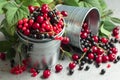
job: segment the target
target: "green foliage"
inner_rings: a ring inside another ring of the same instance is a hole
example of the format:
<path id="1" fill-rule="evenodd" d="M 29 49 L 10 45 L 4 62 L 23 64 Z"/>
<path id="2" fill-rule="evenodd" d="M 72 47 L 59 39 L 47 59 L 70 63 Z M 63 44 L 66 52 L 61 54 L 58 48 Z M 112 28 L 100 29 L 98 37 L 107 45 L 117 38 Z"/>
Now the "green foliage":
<path id="1" fill-rule="evenodd" d="M 79 6 L 79 5 L 78 1 L 80 0 L 64 0 L 64 4 L 74 6 Z"/>
<path id="2" fill-rule="evenodd" d="M 6 0 L 0 0 L 0 14 L 2 14 L 4 12 L 3 9 L 2 9 L 7 2 Z"/>
<path id="3" fill-rule="evenodd" d="M 42 2 L 48 4 L 54 1 L 52 0 L 37 0 Z"/>
<path id="4" fill-rule="evenodd" d="M 112 22 L 120 24 L 120 19 L 115 17 L 110 17 L 110 18 Z"/>

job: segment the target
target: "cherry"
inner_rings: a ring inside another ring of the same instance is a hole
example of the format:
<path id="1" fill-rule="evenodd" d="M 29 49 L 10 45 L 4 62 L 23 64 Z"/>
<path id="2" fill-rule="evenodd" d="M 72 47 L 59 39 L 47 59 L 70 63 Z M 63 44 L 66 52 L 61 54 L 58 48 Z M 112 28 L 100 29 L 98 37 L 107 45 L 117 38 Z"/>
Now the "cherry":
<path id="1" fill-rule="evenodd" d="M 43 22 L 44 18 L 43 16 L 38 16 L 36 22 L 41 23 Z"/>
<path id="2" fill-rule="evenodd" d="M 30 13 L 33 13 L 35 9 L 35 7 L 31 5 L 29 5 L 28 8 Z"/>
<path id="3" fill-rule="evenodd" d="M 50 31 L 51 27 L 50 25 L 46 25 L 45 28 L 46 31 Z"/>
<path id="4" fill-rule="evenodd" d="M 96 46 L 92 46 L 91 51 L 92 49 L 93 54 L 94 53 L 98 52 L 98 48 Z"/>
<path id="5" fill-rule="evenodd" d="M 47 13 L 49 10 L 50 9 L 46 6 L 42 5 L 41 10 L 43 13 Z"/>
<path id="6" fill-rule="evenodd" d="M 102 43 L 107 43 L 108 41 L 108 39 L 104 37 L 102 37 L 101 40 Z"/>
<path id="7" fill-rule="evenodd" d="M 98 42 L 98 36 L 93 36 L 92 39 L 93 37 L 93 41 Z"/>
<path id="8" fill-rule="evenodd" d="M 44 70 L 43 72 L 43 76 L 44 78 L 48 78 L 49 77 L 51 73 L 50 70 Z"/>
<path id="9" fill-rule="evenodd" d="M 83 33 L 82 31 L 80 36 L 82 39 L 86 39 L 88 37 L 88 33 L 84 32 Z"/>
<path id="10" fill-rule="evenodd" d="M 61 13 L 64 17 L 68 16 L 68 13 L 65 11 L 61 11 Z"/>
<path id="11" fill-rule="evenodd" d="M 88 56 L 89 59 L 93 60 L 94 58 L 94 54 L 93 53 L 89 53 Z"/>
<path id="12" fill-rule="evenodd" d="M 112 53 L 108 55 L 109 59 L 109 61 L 114 61 L 116 57 L 114 53 Z"/>
<path id="13" fill-rule="evenodd" d="M 26 31 L 28 29 L 26 27 L 22 27 L 22 31 Z"/>
<path id="14" fill-rule="evenodd" d="M 102 62 L 105 63 L 109 61 L 109 57 L 107 55 L 103 55 L 102 58 Z"/>
<path id="15" fill-rule="evenodd" d="M 87 48 L 83 48 L 83 52 L 87 52 Z"/>
<path id="16" fill-rule="evenodd" d="M 28 28 L 28 23 L 24 23 L 24 25 L 23 26 L 27 28 Z"/>
<path id="17" fill-rule="evenodd" d="M 73 54 L 72 56 L 72 60 L 75 61 L 77 61 L 79 59 L 79 55 L 77 54 Z"/>
<path id="18" fill-rule="evenodd" d="M 71 70 L 75 68 L 76 66 L 75 62 L 70 62 L 69 65 L 69 67 Z"/>
<path id="19" fill-rule="evenodd" d="M 19 20 L 18 23 L 18 25 L 22 25 L 23 24 L 23 20 Z"/>
<path id="20" fill-rule="evenodd" d="M 55 66 L 56 72 L 60 72 L 63 68 L 64 67 L 60 64 L 58 64 Z"/>
<path id="21" fill-rule="evenodd" d="M 96 63 L 98 63 L 98 64 L 102 62 L 102 57 L 101 56 L 97 56 L 96 59 Z"/>

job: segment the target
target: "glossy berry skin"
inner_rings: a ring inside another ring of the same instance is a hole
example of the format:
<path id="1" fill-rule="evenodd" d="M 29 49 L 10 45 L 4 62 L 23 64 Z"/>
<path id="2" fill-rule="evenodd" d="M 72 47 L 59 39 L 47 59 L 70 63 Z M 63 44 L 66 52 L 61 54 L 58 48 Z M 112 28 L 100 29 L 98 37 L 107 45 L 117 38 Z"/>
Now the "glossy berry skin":
<path id="1" fill-rule="evenodd" d="M 68 37 L 63 37 L 62 43 L 65 44 L 69 44 L 70 41 Z"/>
<path id="2" fill-rule="evenodd" d="M 92 39 L 93 37 L 93 41 L 98 42 L 98 36 L 93 36 Z"/>
<path id="3" fill-rule="evenodd" d="M 97 56 L 96 59 L 96 63 L 98 63 L 98 64 L 102 62 L 102 57 L 101 56 Z"/>
<path id="4" fill-rule="evenodd" d="M 57 64 L 55 67 L 56 72 L 58 72 L 62 71 L 63 67 L 61 64 Z"/>
<path id="5" fill-rule="evenodd" d="M 109 61 L 109 57 L 107 55 L 103 55 L 102 58 L 102 62 L 105 63 Z"/>
<path id="6" fill-rule="evenodd" d="M 21 29 L 22 29 L 23 26 L 22 25 L 18 25 L 18 28 Z"/>
<path id="7" fill-rule="evenodd" d="M 34 28 L 32 29 L 39 29 L 40 28 L 40 24 L 36 22 L 35 22 L 32 27 Z"/>
<path id="8" fill-rule="evenodd" d="M 64 17 L 68 16 L 68 13 L 65 11 L 61 11 L 61 13 Z"/>
<path id="9" fill-rule="evenodd" d="M 44 78 L 48 78 L 49 77 L 51 73 L 50 70 L 44 70 L 43 72 L 43 76 Z"/>
<path id="10" fill-rule="evenodd" d="M 43 22 L 44 18 L 43 16 L 38 16 L 36 22 L 41 23 Z"/>
<path id="11" fill-rule="evenodd" d="M 89 59 L 93 60 L 94 58 L 94 54 L 93 53 L 89 53 L 88 56 Z"/>
<path id="12" fill-rule="evenodd" d="M 35 10 L 34 6 L 30 5 L 29 7 L 28 5 L 29 12 L 32 13 L 33 13 L 34 9 Z"/>
<path id="13" fill-rule="evenodd" d="M 47 13 L 49 10 L 48 5 L 47 4 L 43 4 L 41 8 L 41 10 L 43 13 Z"/>
<path id="14" fill-rule="evenodd" d="M 27 23 L 28 22 L 28 18 L 23 18 L 23 23 Z"/>
<path id="15" fill-rule="evenodd" d="M 33 18 L 32 20 L 31 18 L 28 22 L 29 26 L 32 26 L 34 22 Z"/>
<path id="16" fill-rule="evenodd" d="M 30 71 L 30 73 L 33 73 L 37 71 L 33 68 L 31 68 Z"/>
<path id="17" fill-rule="evenodd" d="M 98 48 L 96 46 L 92 46 L 91 51 L 92 49 L 93 54 L 94 53 L 98 52 Z"/>
<path id="18" fill-rule="evenodd" d="M 30 76 L 35 77 L 39 74 L 37 72 L 33 72 L 35 73 L 31 73 L 33 74 Z"/>
<path id="19" fill-rule="evenodd" d="M 31 30 L 27 29 L 24 31 L 24 35 L 28 36 L 29 34 L 30 36 L 30 31 Z"/>
<path id="20" fill-rule="evenodd" d="M 19 20 L 18 23 L 18 25 L 22 25 L 23 24 L 23 20 Z"/>
<path id="21" fill-rule="evenodd" d="M 116 55 L 112 53 L 108 55 L 109 59 L 109 61 L 114 61 L 116 57 Z"/>
<path id="22" fill-rule="evenodd" d="M 98 49 L 96 54 L 98 55 L 102 55 L 104 53 L 103 49 L 99 48 Z"/>
<path id="23" fill-rule="evenodd" d="M 83 52 L 87 52 L 87 48 L 83 48 Z"/>
<path id="24" fill-rule="evenodd" d="M 102 43 L 107 43 L 108 41 L 108 39 L 104 37 L 102 37 L 101 40 Z"/>
<path id="25" fill-rule="evenodd" d="M 114 47 L 110 49 L 112 52 L 112 53 L 116 54 L 118 51 L 116 47 Z"/>
<path id="26" fill-rule="evenodd" d="M 84 21 L 82 28 L 84 29 L 88 29 L 88 24 L 85 22 Z"/>
<path id="27" fill-rule="evenodd" d="M 117 27 L 115 27 L 112 32 L 113 34 L 113 36 L 117 36 L 119 33 L 119 28 Z"/>
<path id="28" fill-rule="evenodd" d="M 88 33 L 84 32 L 82 32 L 80 36 L 82 39 L 86 39 L 88 37 Z"/>
<path id="29" fill-rule="evenodd" d="M 77 61 L 79 59 L 79 55 L 77 54 L 73 54 L 72 56 L 72 60 L 75 61 Z"/>
<path id="30" fill-rule="evenodd" d="M 70 62 L 69 65 L 69 69 L 71 69 L 71 70 L 75 68 L 76 66 L 75 62 Z"/>

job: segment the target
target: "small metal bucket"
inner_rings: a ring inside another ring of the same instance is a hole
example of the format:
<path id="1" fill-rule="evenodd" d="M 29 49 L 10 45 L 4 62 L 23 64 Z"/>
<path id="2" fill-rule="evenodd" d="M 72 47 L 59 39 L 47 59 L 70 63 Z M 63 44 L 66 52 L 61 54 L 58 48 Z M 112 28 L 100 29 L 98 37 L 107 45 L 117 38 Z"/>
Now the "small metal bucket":
<path id="1" fill-rule="evenodd" d="M 94 7 L 92 8 L 84 8 L 71 6 L 63 5 L 57 5 L 56 8 L 60 11 L 67 11 L 68 13 L 68 15 L 65 19 L 65 21 L 67 25 L 66 30 L 66 34 L 70 39 L 70 44 L 72 44 L 72 45 L 81 49 L 80 38 L 80 34 L 82 27 L 83 24 L 86 19 L 87 19 L 88 23 L 88 27 L 89 26 L 92 33 L 93 34 L 97 34 L 98 32 L 99 27 L 100 17 L 98 9 Z"/>
<path id="2" fill-rule="evenodd" d="M 29 47 L 33 47 L 29 50 L 27 50 L 27 55 L 29 55 L 29 59 L 30 61 L 29 60 L 30 64 L 28 65 L 37 69 L 45 69 L 46 67 L 50 67 L 49 68 L 56 64 L 56 63 L 58 60 L 60 49 L 60 47 L 61 41 L 57 40 L 44 39 L 44 40 L 33 39 L 26 36 L 25 36 L 19 32 L 17 32 L 17 34 L 22 42 L 26 44 L 27 45 L 29 45 Z M 55 36 L 62 36 L 64 34 L 65 26 L 64 26 L 63 30 L 57 35 Z"/>

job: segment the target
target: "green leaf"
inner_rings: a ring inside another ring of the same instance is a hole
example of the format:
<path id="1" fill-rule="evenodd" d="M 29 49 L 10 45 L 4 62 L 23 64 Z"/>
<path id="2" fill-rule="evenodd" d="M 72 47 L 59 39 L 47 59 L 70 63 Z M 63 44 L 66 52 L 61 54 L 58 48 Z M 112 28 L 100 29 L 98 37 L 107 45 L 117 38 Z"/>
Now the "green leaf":
<path id="1" fill-rule="evenodd" d="M 79 6 L 82 7 L 84 7 L 84 1 L 80 1 L 82 2 L 79 2 Z"/>
<path id="2" fill-rule="evenodd" d="M 48 4 L 54 1 L 52 0 L 40 0 L 42 2 Z M 38 1 L 39 1 L 39 0 L 38 0 Z"/>
<path id="3" fill-rule="evenodd" d="M 24 17 L 28 16 L 29 14 L 28 8 L 24 6 L 21 4 L 19 5 L 12 1 L 10 2 L 9 3 L 5 5 L 4 9 L 8 10 L 7 11 L 5 15 L 6 15 L 6 19 L 9 26 L 11 26 L 15 25 L 18 21 L 19 20 L 23 18 Z"/>
<path id="4" fill-rule="evenodd" d="M 23 5 L 28 6 L 30 5 L 35 6 L 40 6 L 40 4 L 36 1 L 38 0 L 23 0 Z"/>
<path id="5" fill-rule="evenodd" d="M 70 5 L 73 6 L 79 6 L 79 5 L 78 1 L 80 0 L 64 0 L 64 4 Z"/>
<path id="6" fill-rule="evenodd" d="M 112 22 L 120 24 L 120 19 L 115 17 L 110 17 L 110 18 Z"/>
<path id="7" fill-rule="evenodd" d="M 98 0 L 103 11 L 104 10 L 107 8 L 107 5 L 105 1 L 103 0 Z"/>
<path id="8" fill-rule="evenodd" d="M 8 41 L 0 41 L 0 52 L 5 52 L 10 48 L 12 47 L 12 43 Z"/>
<path id="9" fill-rule="evenodd" d="M 0 14 L 2 14 L 4 12 L 2 8 L 3 8 L 6 3 L 7 5 L 7 1 L 5 0 L 0 0 Z"/>
<path id="10" fill-rule="evenodd" d="M 8 58 L 6 59 L 10 59 L 10 60 L 14 58 L 15 56 L 16 51 L 15 50 L 14 48 L 9 48 L 7 51 L 6 57 Z"/>
<path id="11" fill-rule="evenodd" d="M 105 22 L 104 20 L 104 29 L 110 32 L 112 31 L 115 26 L 112 22 L 106 20 Z"/>

